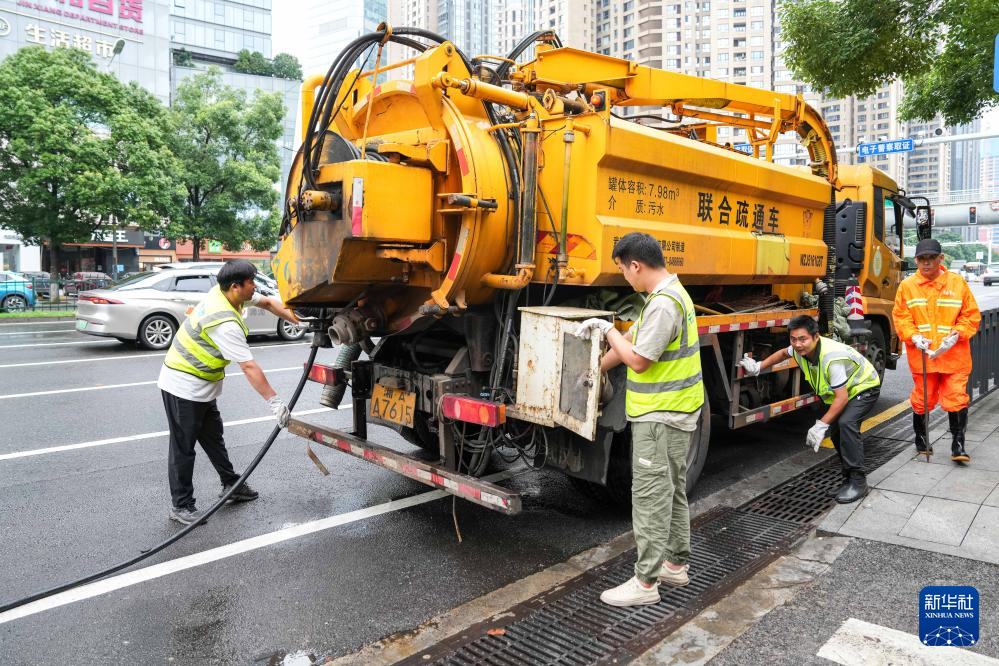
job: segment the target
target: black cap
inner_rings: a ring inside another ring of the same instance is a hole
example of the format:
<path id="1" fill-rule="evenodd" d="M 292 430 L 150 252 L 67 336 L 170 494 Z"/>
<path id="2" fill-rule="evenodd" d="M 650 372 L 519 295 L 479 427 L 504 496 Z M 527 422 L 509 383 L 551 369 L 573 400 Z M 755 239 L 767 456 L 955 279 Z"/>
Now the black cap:
<path id="1" fill-rule="evenodd" d="M 943 253 L 941 244 L 935 239 L 934 238 L 920 240 L 916 246 L 915 253 L 916 257 L 927 255 L 939 255 Z"/>

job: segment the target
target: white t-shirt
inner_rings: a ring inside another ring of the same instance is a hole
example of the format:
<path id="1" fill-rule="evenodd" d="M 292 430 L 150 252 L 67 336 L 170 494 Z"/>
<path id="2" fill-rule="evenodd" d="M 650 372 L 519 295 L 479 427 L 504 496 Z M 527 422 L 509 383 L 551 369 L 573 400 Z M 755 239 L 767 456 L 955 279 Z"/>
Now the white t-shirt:
<path id="1" fill-rule="evenodd" d="M 209 402 L 216 399 L 221 394 L 224 380 L 214 382 L 205 380 L 188 373 L 171 368 L 164 364 L 161 368 L 157 384 L 160 389 L 180 398 L 197 402 Z M 228 321 L 208 329 L 207 334 L 220 350 L 224 358 L 232 362 L 239 363 L 250 361 L 253 357 L 242 329 L 237 322 Z M 263 297 L 255 292 L 248 305 L 256 306 Z"/>
<path id="2" fill-rule="evenodd" d="M 848 378 L 846 364 L 849 361 L 841 360 L 833 360 L 829 366 L 829 375 L 828 379 L 830 388 L 835 389 L 839 388 L 846 384 Z M 788 356 L 793 358 L 793 347 L 789 346 L 786 350 Z"/>

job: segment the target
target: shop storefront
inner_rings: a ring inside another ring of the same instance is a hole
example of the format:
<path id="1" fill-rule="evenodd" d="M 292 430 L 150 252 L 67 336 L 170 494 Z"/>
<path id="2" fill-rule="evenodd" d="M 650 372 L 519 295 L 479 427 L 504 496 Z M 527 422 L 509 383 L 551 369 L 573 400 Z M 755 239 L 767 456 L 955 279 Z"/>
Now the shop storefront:
<path id="1" fill-rule="evenodd" d="M 145 235 L 139 230 L 121 229 L 94 231 L 91 242 L 65 245 L 59 249 L 59 261 L 58 274 L 69 275 L 76 272 L 99 272 L 111 275 L 115 273 L 114 255 L 117 250 L 117 274 L 137 272 L 139 268 L 138 250 L 145 247 Z M 49 252 L 43 252 L 43 270 L 52 272 Z"/>
<path id="2" fill-rule="evenodd" d="M 40 256 L 40 249 L 36 246 L 29 246 L 24 244 L 19 235 L 12 231 L 0 228 L 0 270 L 20 272 L 21 271 L 41 271 Z"/>
<path id="3" fill-rule="evenodd" d="M 222 243 L 215 241 L 207 241 L 203 244 L 199 260 L 208 262 L 215 261 L 227 261 L 233 259 L 245 259 L 256 265 L 258 269 L 266 273 L 270 272 L 271 251 L 254 251 L 248 244 L 238 251 L 231 251 L 223 247 Z M 177 261 L 191 261 L 193 257 L 193 244 L 187 240 L 177 244 L 176 251 Z"/>
<path id="4" fill-rule="evenodd" d="M 138 270 L 143 271 L 153 270 L 156 266 L 177 261 L 176 249 L 176 245 L 175 241 L 161 236 L 146 236 L 145 241 L 145 246 L 137 250 L 138 258 Z"/>

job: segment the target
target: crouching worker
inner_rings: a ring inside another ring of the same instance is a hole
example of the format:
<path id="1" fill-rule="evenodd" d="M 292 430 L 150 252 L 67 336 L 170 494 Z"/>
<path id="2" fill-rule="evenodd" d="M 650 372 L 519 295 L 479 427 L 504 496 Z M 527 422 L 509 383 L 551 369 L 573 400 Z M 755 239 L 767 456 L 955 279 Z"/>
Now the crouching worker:
<path id="1" fill-rule="evenodd" d="M 659 583 L 676 586 L 689 584 L 690 529 L 686 487 L 687 455 L 693 433 L 697 428 L 704 399 L 697 326 L 693 303 L 676 276 L 667 269 L 659 242 L 648 234 L 630 232 L 615 244 L 611 256 L 633 290 L 649 294 L 638 318 L 626 336 L 621 334 L 605 319 L 588 319 L 580 324 L 582 335 L 604 334 L 610 349 L 601 359 L 602 372 L 623 363 L 627 366 L 626 410 L 632 437 L 632 499 L 633 527 L 637 548 L 636 576 L 600 595 L 603 602 L 617 607 L 659 603 Z"/>
<path id="2" fill-rule="evenodd" d="M 790 346 L 780 350 L 760 362 L 748 357 L 739 360 L 747 375 L 754 376 L 789 357 L 793 358 L 815 392 L 829 408 L 807 433 L 806 445 L 817 451 L 827 432 L 839 456 L 844 481 L 835 493 L 836 502 L 851 503 L 863 498 L 868 492 L 864 460 L 864 448 L 860 428 L 862 420 L 869 414 L 879 399 L 880 381 L 876 369 L 865 357 L 852 347 L 819 335 L 817 322 L 809 316 L 801 315 L 789 321 Z"/>

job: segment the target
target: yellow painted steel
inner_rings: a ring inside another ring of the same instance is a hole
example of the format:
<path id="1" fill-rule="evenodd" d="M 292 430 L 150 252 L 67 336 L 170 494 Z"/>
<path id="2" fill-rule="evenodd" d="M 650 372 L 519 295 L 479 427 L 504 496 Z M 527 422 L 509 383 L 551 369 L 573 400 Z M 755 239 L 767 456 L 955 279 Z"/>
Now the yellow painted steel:
<path id="1" fill-rule="evenodd" d="M 839 186 L 861 200 L 872 201 L 874 184 L 897 191 L 892 181 L 868 167 L 837 167 L 834 148 L 821 118 L 798 97 L 655 70 L 608 56 L 538 45 L 537 60 L 515 71 L 516 89 L 494 86 L 473 78 L 451 44 L 426 50 L 413 60 L 414 79 L 379 83 L 359 76 L 353 90 L 336 92 L 347 101 L 333 119 L 333 130 L 359 152 L 364 149 L 390 162 L 336 158 L 329 142 L 319 166 L 318 181 L 342 198 L 339 211 L 299 212 L 297 201 L 302 190 L 301 155 L 293 165 L 287 190 L 292 226 L 272 263 L 284 300 L 294 305 L 344 305 L 363 292 L 368 303 L 393 302 L 387 330 L 401 331 L 423 316 L 491 301 L 497 289 L 516 288 L 528 282 L 550 282 L 558 270 L 560 283 L 593 286 L 624 284 L 610 254 L 616 239 L 631 231 L 644 231 L 658 238 L 669 266 L 687 285 L 766 284 L 796 300 L 802 286 L 825 274 L 827 250 L 823 240 L 823 212 Z M 496 135 L 527 130 L 540 125 L 537 192 L 519 192 L 521 199 L 534 198 L 537 205 L 534 265 L 516 263 L 520 222 L 512 205 L 511 182 Z M 714 143 L 719 125 L 751 128 L 753 145 L 773 156 L 773 141 L 783 132 L 797 132 L 811 156 L 811 167 L 784 167 Z M 655 129 L 612 116 L 613 106 L 656 104 L 701 121 L 676 132 Z M 303 118 L 310 115 L 316 79 L 303 84 Z M 487 114 L 486 101 L 504 106 L 509 115 L 499 124 Z M 449 194 L 475 199 L 477 206 L 448 205 Z M 865 283 L 893 277 L 892 268 L 882 276 L 864 276 Z M 364 182 L 362 197 L 355 197 L 357 178 Z M 608 103 L 598 110 L 592 106 L 602 94 Z M 564 200 L 566 229 L 561 231 Z"/>

